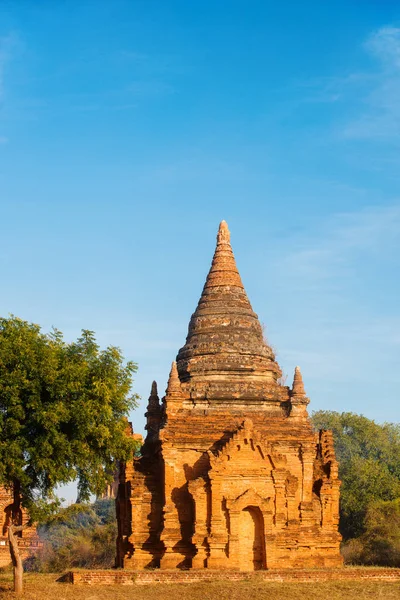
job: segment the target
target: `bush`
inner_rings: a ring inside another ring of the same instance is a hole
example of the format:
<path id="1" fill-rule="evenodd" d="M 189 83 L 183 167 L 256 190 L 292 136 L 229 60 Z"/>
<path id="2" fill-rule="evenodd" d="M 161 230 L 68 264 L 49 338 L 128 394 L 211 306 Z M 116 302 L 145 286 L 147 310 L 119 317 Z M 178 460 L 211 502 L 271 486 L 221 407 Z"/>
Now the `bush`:
<path id="1" fill-rule="evenodd" d="M 389 567 L 400 567 L 400 498 L 393 501 L 382 502 L 377 502 L 370 505 L 367 510 L 364 525 L 365 531 L 363 535 L 352 542 L 358 542 L 361 549 L 358 557 L 354 557 L 359 564 L 388 566 Z"/>
<path id="2" fill-rule="evenodd" d="M 38 533 L 43 546 L 26 560 L 25 566 L 27 570 L 45 572 L 57 572 L 70 568 L 110 568 L 114 566 L 117 529 L 115 510 L 115 501 L 107 499 L 98 500 L 93 504 L 75 504 L 61 510 L 47 522 L 39 526 Z"/>
<path id="3" fill-rule="evenodd" d="M 336 456 L 339 463 L 339 476 L 342 482 L 340 498 L 340 530 L 345 540 L 358 537 L 365 532 L 366 516 L 369 506 L 376 502 L 394 500 L 400 497 L 400 425 L 387 423 L 379 424 L 363 416 L 351 413 L 339 413 L 331 411 L 319 411 L 312 414 L 313 425 L 317 429 L 329 429 L 333 430 Z"/>
<path id="4" fill-rule="evenodd" d="M 352 565 L 359 565 L 363 564 L 362 556 L 364 548 L 362 540 L 358 538 L 354 538 L 347 541 L 342 544 L 341 549 L 341 553 L 343 557 L 345 564 Z"/>

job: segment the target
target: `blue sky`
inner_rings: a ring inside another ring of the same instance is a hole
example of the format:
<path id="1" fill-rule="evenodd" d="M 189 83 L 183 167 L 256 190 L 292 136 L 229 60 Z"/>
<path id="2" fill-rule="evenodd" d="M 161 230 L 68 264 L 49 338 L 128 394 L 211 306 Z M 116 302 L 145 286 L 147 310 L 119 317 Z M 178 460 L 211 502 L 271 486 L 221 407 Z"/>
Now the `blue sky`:
<path id="1" fill-rule="evenodd" d="M 93 329 L 102 345 L 115 344 L 140 365 L 134 388 L 143 396 L 142 406 L 132 417 L 136 431 L 142 430 L 144 408 L 153 378 L 163 393 L 172 360 L 185 339 L 190 315 L 194 311 L 211 261 L 219 220 L 227 219 L 239 268 L 249 296 L 290 383 L 294 367 L 301 365 L 312 408 L 358 412 L 382 422 L 400 420 L 400 277 L 400 4 L 396 1 L 316 1 L 288 2 L 240 0 L 18 1 L 0 1 L 0 311 L 40 323 L 47 331 L 53 324 L 72 340 L 82 328 Z"/>

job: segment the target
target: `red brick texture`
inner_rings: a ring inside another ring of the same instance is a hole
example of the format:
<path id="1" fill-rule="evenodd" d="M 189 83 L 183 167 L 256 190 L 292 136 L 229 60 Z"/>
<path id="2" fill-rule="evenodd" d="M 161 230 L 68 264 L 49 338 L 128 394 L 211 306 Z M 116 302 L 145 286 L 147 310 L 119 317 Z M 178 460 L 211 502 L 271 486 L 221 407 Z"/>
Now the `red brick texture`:
<path id="1" fill-rule="evenodd" d="M 107 571 L 72 571 L 63 576 L 63 582 L 81 585 L 134 585 L 209 582 L 214 581 L 234 581 L 253 580 L 257 582 L 309 582 L 354 580 L 400 581 L 400 569 L 378 568 L 356 568 L 346 567 L 342 569 L 320 569 L 310 570 L 304 569 L 272 570 L 249 573 L 238 571 L 223 571 L 207 569 L 182 571 L 176 570 L 171 571 L 165 570 L 148 570 L 135 572 L 123 570 Z"/>
<path id="2" fill-rule="evenodd" d="M 119 533 L 116 566 L 135 571 L 150 568 L 231 570 L 244 572 L 278 568 L 337 567 L 343 565 L 339 550 L 339 481 L 332 436 L 328 431 L 314 432 L 306 410 L 309 400 L 306 395 L 300 369 L 296 367 L 292 389 L 281 383 L 281 370 L 271 349 L 265 341 L 260 323 L 251 306 L 236 266 L 226 222 L 221 222 L 215 253 L 198 306 L 191 318 L 186 342 L 173 363 L 165 396 L 160 404 L 156 384 L 152 386 L 147 412 L 147 436 L 140 456 L 122 467 L 117 503 Z"/>

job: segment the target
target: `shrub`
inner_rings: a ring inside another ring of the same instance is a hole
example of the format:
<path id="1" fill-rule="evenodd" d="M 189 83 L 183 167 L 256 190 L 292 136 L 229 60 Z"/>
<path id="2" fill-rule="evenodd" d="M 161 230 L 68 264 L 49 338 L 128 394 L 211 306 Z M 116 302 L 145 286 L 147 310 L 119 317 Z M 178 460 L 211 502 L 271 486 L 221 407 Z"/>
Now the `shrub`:
<path id="1" fill-rule="evenodd" d="M 98 500 L 93 504 L 75 504 L 60 510 L 57 515 L 38 527 L 38 532 L 43 546 L 28 558 L 25 565 L 27 570 L 45 572 L 58 572 L 70 568 L 109 568 L 114 566 L 115 552 L 115 543 L 117 532 L 117 527 L 115 513 L 115 501 L 107 499 Z"/>

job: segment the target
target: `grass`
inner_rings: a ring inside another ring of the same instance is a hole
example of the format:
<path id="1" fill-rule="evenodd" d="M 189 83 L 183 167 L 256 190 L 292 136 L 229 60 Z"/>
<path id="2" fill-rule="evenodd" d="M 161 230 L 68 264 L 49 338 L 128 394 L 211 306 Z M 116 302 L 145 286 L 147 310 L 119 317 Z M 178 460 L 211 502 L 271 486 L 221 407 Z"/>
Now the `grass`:
<path id="1" fill-rule="evenodd" d="M 111 585 L 107 586 L 79 586 L 55 582 L 58 576 L 54 574 L 25 574 L 25 592 L 20 598 L 27 600 L 141 600 L 229 600 L 368 600 L 375 599 L 400 600 L 400 582 L 358 581 L 334 581 L 323 583 L 287 583 L 267 582 L 263 583 L 246 581 L 240 582 L 223 582 L 180 584 L 161 584 L 134 586 Z M 11 592 L 12 582 L 11 573 L 2 573 L 0 577 L 0 600 L 10 600 L 16 596 Z"/>

